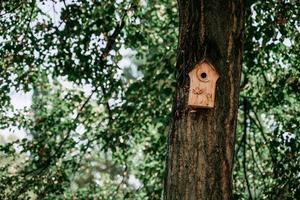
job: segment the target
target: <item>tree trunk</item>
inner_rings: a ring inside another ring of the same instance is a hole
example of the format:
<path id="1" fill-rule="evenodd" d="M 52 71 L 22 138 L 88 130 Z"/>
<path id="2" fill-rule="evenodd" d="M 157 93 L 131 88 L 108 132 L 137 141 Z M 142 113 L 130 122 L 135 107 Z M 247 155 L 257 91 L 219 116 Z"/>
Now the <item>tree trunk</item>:
<path id="1" fill-rule="evenodd" d="M 241 69 L 244 17 L 244 0 L 178 0 L 180 22 L 178 50 L 177 55 L 177 80 L 176 95 L 173 106 L 173 120 L 169 134 L 168 149 L 165 184 L 165 200 L 198 200 L 211 199 L 215 200 L 228 199 L 232 199 L 232 176 L 235 132 L 237 113 L 239 88 Z M 204 58 L 208 60 L 215 68 L 221 77 L 217 80 L 215 103 L 215 107 L 211 109 L 203 108 L 193 110 L 187 106 L 187 102 L 189 90 L 189 80 L 188 73 L 195 65 Z"/>

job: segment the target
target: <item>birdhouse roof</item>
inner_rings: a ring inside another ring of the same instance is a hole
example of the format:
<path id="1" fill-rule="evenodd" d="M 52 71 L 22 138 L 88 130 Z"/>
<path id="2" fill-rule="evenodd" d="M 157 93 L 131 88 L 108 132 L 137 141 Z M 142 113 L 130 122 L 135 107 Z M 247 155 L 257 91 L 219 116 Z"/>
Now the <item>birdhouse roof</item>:
<path id="1" fill-rule="evenodd" d="M 191 74 L 195 72 L 200 68 L 203 66 L 206 66 L 202 64 L 207 64 L 209 68 L 218 78 L 219 76 L 219 75 L 215 68 L 214 67 L 208 60 L 204 59 L 203 60 L 196 64 L 196 66 L 188 73 Z"/>

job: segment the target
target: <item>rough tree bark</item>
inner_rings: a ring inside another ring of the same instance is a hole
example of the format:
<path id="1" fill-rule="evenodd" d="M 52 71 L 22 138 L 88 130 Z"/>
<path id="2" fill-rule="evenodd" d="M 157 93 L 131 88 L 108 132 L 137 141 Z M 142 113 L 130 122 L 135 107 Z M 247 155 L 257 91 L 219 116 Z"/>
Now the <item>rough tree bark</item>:
<path id="1" fill-rule="evenodd" d="M 165 194 L 164 196 L 166 200 L 200 200 L 208 199 L 219 200 L 232 198 L 232 177 L 234 146 L 238 101 L 239 88 L 241 69 L 244 17 L 244 0 L 178 0 L 179 14 L 180 19 L 179 38 L 177 57 L 177 82 L 176 95 L 173 107 L 173 120 L 169 134 L 167 162 L 165 184 Z M 187 101 L 189 89 L 189 81 L 188 72 L 193 68 L 195 64 L 205 58 L 212 63 L 221 76 L 217 82 L 215 105 L 214 109 L 208 109 L 202 108 L 192 111 L 187 105 Z"/>

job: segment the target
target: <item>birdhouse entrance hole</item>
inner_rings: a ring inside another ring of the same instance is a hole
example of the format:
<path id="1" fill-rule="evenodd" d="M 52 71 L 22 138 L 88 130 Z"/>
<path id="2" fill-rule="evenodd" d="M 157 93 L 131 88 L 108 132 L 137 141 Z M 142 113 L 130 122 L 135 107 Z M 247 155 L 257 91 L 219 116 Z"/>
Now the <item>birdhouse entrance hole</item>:
<path id="1" fill-rule="evenodd" d="M 201 73 L 201 78 L 206 78 L 207 76 L 207 74 L 205 73 Z"/>

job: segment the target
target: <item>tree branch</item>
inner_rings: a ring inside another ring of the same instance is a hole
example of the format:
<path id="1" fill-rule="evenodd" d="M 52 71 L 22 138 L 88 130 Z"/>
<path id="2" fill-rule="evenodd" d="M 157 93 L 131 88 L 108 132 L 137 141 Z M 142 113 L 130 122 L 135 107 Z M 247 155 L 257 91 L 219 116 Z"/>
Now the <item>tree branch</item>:
<path id="1" fill-rule="evenodd" d="M 14 11 L 21 7 L 23 4 L 24 3 L 20 3 L 20 4 L 14 7 L 6 12 L 5 12 L 2 14 L 0 16 L 1 17 Z"/>
<path id="2" fill-rule="evenodd" d="M 110 124 L 113 122 L 113 117 L 112 110 L 111 109 L 108 101 L 106 101 L 105 106 L 106 104 L 106 108 L 108 112 L 109 125 Z M 107 93 L 104 86 L 102 85 L 100 85 L 103 95 L 104 96 L 108 95 L 107 94 Z"/>
<path id="3" fill-rule="evenodd" d="M 249 145 L 251 144 L 247 144 L 251 152 L 252 158 L 256 167 L 258 170 L 260 174 L 263 179 L 263 184 L 266 188 L 265 177 L 265 176 L 259 166 L 255 158 L 254 152 L 251 146 Z"/>
<path id="4" fill-rule="evenodd" d="M 125 25 L 125 16 L 123 16 L 123 17 L 120 24 L 118 25 L 117 26 L 114 31 L 112 35 L 111 35 L 107 41 L 107 44 L 102 53 L 100 57 L 100 62 L 105 61 L 103 60 L 107 57 L 113 46 L 116 41 L 115 41 L 117 37 L 120 33 Z"/>
<path id="5" fill-rule="evenodd" d="M 257 114 L 257 111 L 256 113 L 253 109 L 252 112 L 254 113 L 255 119 L 253 118 L 249 115 L 250 119 L 252 119 L 252 120 L 257 127 L 260 131 L 262 134 L 262 136 L 265 142 L 268 143 L 268 141 L 265 135 L 264 129 L 262 124 L 261 123 Z"/>
<path id="6" fill-rule="evenodd" d="M 114 196 L 113 197 L 112 199 L 117 199 L 115 198 L 118 193 L 119 190 L 122 184 L 124 184 L 128 175 L 128 168 L 127 164 L 125 164 L 125 168 L 123 174 L 121 182 L 118 184 L 116 190 L 114 191 L 113 192 L 110 196 Z"/>
<path id="7" fill-rule="evenodd" d="M 243 170 L 245 179 L 248 192 L 250 200 L 253 200 L 252 194 L 251 193 L 250 186 L 247 174 L 246 157 L 246 150 L 247 140 L 247 136 L 246 138 L 248 127 L 247 123 L 248 107 L 248 103 L 246 99 L 245 98 L 243 102 L 244 106 L 244 128 L 243 147 Z"/>
<path id="8" fill-rule="evenodd" d="M 80 115 L 82 112 L 82 111 L 90 100 L 94 94 L 96 91 L 97 93 L 98 87 L 96 87 L 91 93 L 88 97 L 84 102 L 77 112 L 77 114 L 73 121 L 75 127 L 77 123 L 77 122 L 79 119 Z M 71 127 L 68 131 L 68 132 L 66 136 L 61 142 L 58 148 L 58 150 L 60 150 L 65 142 L 67 141 L 71 134 L 72 129 Z"/>

